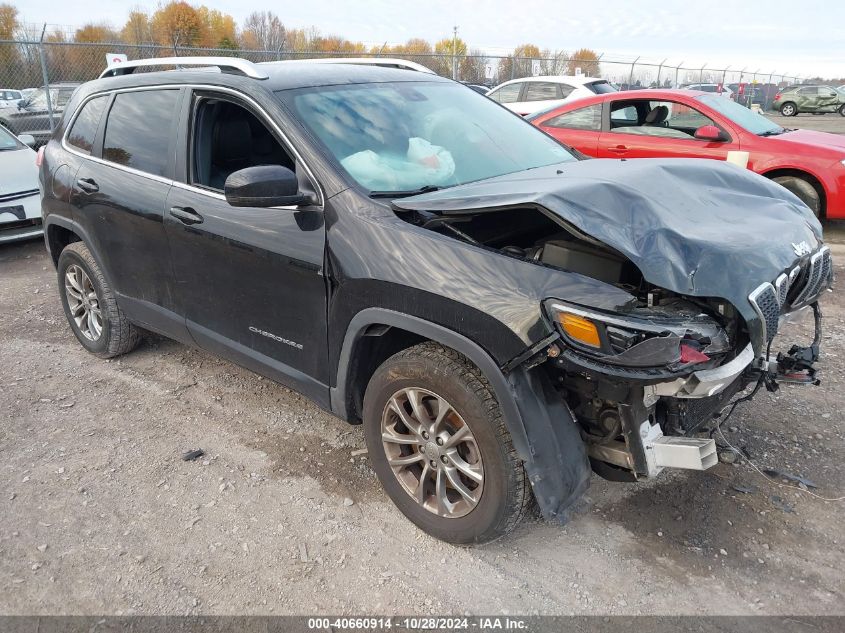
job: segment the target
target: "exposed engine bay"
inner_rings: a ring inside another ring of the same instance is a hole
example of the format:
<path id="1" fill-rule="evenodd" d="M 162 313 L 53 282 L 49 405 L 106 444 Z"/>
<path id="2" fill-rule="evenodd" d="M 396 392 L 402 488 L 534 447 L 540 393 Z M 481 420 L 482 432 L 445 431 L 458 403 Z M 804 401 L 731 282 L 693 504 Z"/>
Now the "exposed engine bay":
<path id="1" fill-rule="evenodd" d="M 539 206 L 487 210 L 476 214 L 445 215 L 419 210 L 398 213 L 407 222 L 528 263 L 583 275 L 623 290 L 633 297 L 627 308 L 613 314 L 566 302 L 564 298 L 545 301 L 545 312 L 561 336 L 518 361 L 532 363 L 547 372 L 578 423 L 594 470 L 607 479 L 626 481 L 657 474 L 665 467 L 707 469 L 718 461 L 713 439 L 699 437 L 734 398 L 753 383 L 774 390 L 779 382 L 818 383 L 812 364 L 818 356 L 820 314 L 816 303 L 817 335 L 812 346 L 796 347 L 772 361 L 755 353 L 746 320 L 731 303 L 721 298 L 684 295 L 651 284 L 628 257 Z"/>

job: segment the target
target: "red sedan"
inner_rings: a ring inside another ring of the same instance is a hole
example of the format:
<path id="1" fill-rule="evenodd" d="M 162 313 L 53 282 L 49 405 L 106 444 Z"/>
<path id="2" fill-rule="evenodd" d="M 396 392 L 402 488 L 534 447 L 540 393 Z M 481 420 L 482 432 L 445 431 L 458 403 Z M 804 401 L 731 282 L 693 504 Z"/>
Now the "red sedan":
<path id="1" fill-rule="evenodd" d="M 805 130 L 784 129 L 763 116 L 717 94 L 686 90 L 638 90 L 598 95 L 582 99 L 540 112 L 530 117 L 531 122 L 562 142 L 590 156 L 601 158 L 636 158 L 669 157 L 725 159 L 730 150 L 749 152 L 748 168 L 781 184 L 797 195 L 820 217 L 845 219 L 845 136 Z"/>

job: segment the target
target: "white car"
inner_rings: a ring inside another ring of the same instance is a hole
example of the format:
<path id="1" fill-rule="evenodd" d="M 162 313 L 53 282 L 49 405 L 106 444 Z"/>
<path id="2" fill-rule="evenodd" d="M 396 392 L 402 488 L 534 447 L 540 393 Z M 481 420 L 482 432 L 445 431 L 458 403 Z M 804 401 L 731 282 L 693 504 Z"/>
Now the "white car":
<path id="1" fill-rule="evenodd" d="M 40 194 L 38 186 L 38 169 L 36 165 L 36 153 L 27 145 L 36 143 L 31 135 L 22 135 L 19 139 L 0 125 L 0 243 L 15 241 L 39 236 L 43 233 Z"/>
<path id="2" fill-rule="evenodd" d="M 734 98 L 732 90 L 729 87 L 722 85 L 720 90 L 720 84 L 710 83 L 706 83 L 702 84 L 694 84 L 684 85 L 682 89 L 694 90 L 712 93 L 716 93 L 722 96 L 733 100 Z"/>
<path id="3" fill-rule="evenodd" d="M 17 105 L 18 101 L 24 98 L 21 91 L 8 89 L 4 89 L 0 88 L 0 108 L 13 107 Z"/>
<path id="4" fill-rule="evenodd" d="M 616 88 L 605 79 L 583 76 L 538 76 L 511 80 L 503 83 L 487 92 L 487 96 L 520 115 L 524 116 L 574 100 L 604 93 L 616 92 Z"/>

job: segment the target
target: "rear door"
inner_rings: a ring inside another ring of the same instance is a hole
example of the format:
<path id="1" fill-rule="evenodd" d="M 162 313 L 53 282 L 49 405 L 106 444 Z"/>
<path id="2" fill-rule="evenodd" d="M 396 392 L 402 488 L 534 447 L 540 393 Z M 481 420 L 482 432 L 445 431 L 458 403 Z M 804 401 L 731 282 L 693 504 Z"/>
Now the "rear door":
<path id="1" fill-rule="evenodd" d="M 170 251 L 164 229 L 164 214 L 167 195 L 172 185 L 174 139 L 182 100 L 182 90 L 177 87 L 127 90 L 111 95 L 94 142 L 89 148 L 84 145 L 75 120 L 70 127 L 66 141 L 69 150 L 80 158 L 70 198 L 73 215 L 89 236 L 92 248 L 116 293 L 118 302 L 131 320 L 148 328 L 179 340 L 188 340 L 184 320 L 176 306 Z"/>
<path id="2" fill-rule="evenodd" d="M 525 83 L 522 95 L 519 102 L 514 105 L 514 111 L 522 115 L 530 114 L 536 112 L 549 108 L 562 103 L 564 99 L 570 95 L 574 89 L 573 87 L 556 83 L 544 81 L 529 81 Z"/>
<path id="3" fill-rule="evenodd" d="M 167 199 L 166 227 L 172 249 L 179 301 L 183 307 L 189 331 L 199 345 L 294 388 L 326 406 L 328 402 L 327 323 L 327 287 L 324 272 L 325 229 L 319 187 L 272 118 L 249 98 L 220 89 L 194 90 L 181 125 L 177 180 Z M 300 178 L 301 189 L 313 189 L 316 202 L 312 206 L 267 208 L 233 207 L 225 200 L 223 189 L 227 176 L 246 167 L 277 164 L 293 169 Z"/>
<path id="4" fill-rule="evenodd" d="M 818 88 L 818 99 L 817 103 L 819 111 L 831 112 L 837 109 L 839 105 L 839 94 L 833 89 L 826 86 L 822 86 Z"/>
<path id="5" fill-rule="evenodd" d="M 725 127 L 720 125 L 712 118 L 685 102 L 668 100 L 636 99 L 619 99 L 608 102 L 608 115 L 599 140 L 597 156 L 607 158 L 650 158 L 665 157 L 726 159 L 728 151 L 739 149 L 739 144 Z M 732 140 L 718 142 L 695 139 L 695 130 L 706 125 L 716 125 Z M 666 116 L 654 116 L 662 111 Z"/>

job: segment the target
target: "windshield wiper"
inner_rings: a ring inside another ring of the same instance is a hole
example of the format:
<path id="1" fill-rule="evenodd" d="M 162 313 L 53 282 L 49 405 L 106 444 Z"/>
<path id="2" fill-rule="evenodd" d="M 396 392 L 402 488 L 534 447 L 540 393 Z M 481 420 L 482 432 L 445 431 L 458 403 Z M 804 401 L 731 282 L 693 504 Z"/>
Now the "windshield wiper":
<path id="1" fill-rule="evenodd" d="M 781 128 L 777 130 L 770 130 L 764 131 L 758 134 L 758 136 L 763 137 L 773 136 L 782 134 L 786 132 L 786 129 Z"/>
<path id="2" fill-rule="evenodd" d="M 371 191 L 369 196 L 373 198 L 394 198 L 407 197 L 437 191 L 443 187 L 432 185 L 426 185 L 417 189 L 411 190 L 383 191 Z"/>

